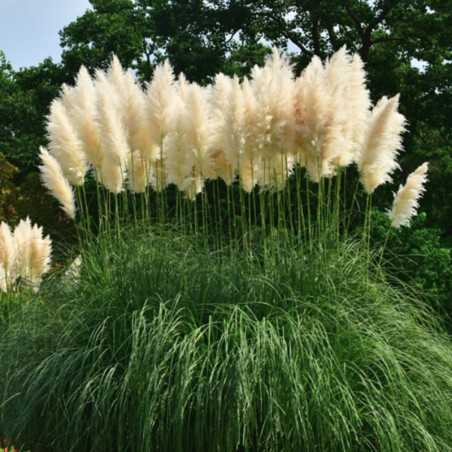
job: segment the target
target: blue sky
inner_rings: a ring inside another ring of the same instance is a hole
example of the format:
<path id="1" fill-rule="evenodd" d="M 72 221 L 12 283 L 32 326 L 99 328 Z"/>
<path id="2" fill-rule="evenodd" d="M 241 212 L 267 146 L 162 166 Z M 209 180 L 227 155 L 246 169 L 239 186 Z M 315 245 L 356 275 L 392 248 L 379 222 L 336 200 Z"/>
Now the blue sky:
<path id="1" fill-rule="evenodd" d="M 59 38 L 58 31 L 84 13 L 90 6 L 89 0 L 0 0 L 0 48 L 6 55 L 7 60 L 11 63 L 14 69 L 36 65 L 50 55 L 56 62 L 60 60 L 61 51 L 59 45 Z"/>

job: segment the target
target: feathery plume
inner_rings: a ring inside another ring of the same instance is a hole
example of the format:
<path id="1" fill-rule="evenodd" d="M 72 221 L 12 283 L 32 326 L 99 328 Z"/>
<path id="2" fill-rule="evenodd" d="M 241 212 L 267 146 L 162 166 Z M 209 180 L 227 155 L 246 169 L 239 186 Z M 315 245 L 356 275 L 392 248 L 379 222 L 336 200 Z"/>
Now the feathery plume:
<path id="1" fill-rule="evenodd" d="M 153 78 L 151 82 L 147 84 L 146 101 L 146 111 L 148 124 L 152 139 L 155 144 L 154 154 L 149 157 L 151 162 L 161 157 L 161 146 L 165 137 L 170 133 L 173 122 L 173 118 L 179 105 L 178 94 L 175 86 L 173 70 L 167 59 L 163 64 L 157 66 L 154 72 Z"/>
<path id="2" fill-rule="evenodd" d="M 243 131 L 241 135 L 243 136 L 243 143 L 240 150 L 239 159 L 239 173 L 243 189 L 247 192 L 251 192 L 258 182 L 257 177 L 257 169 L 259 165 L 261 155 L 259 151 L 260 140 L 256 133 L 259 120 L 257 99 L 248 79 L 246 77 L 242 84 L 242 88 L 241 93 L 243 101 Z"/>
<path id="3" fill-rule="evenodd" d="M 15 246 L 15 259 L 13 271 L 14 280 L 20 279 L 27 284 L 31 286 L 34 290 L 38 289 L 41 280 L 41 276 L 49 270 L 52 248 L 50 236 L 43 237 L 42 227 L 36 225 L 32 225 L 28 216 L 25 220 L 21 220 L 14 230 L 13 238 Z"/>
<path id="4" fill-rule="evenodd" d="M 346 127 L 353 119 L 354 112 L 349 109 L 347 94 L 347 86 L 349 82 L 351 69 L 351 60 L 345 45 L 339 50 L 325 63 L 324 72 L 327 93 L 329 101 L 328 110 L 324 131 L 322 131 L 323 137 L 320 151 L 321 175 L 328 177 L 334 176 L 339 166 L 349 166 L 354 160 L 352 152 L 353 145 L 350 139 L 346 134 Z"/>
<path id="5" fill-rule="evenodd" d="M 322 168 L 324 164 L 321 159 L 321 151 L 325 137 L 325 130 L 327 130 L 330 113 L 329 111 L 331 99 L 328 91 L 324 68 L 320 59 L 315 55 L 301 76 L 296 79 L 295 84 L 294 96 L 295 108 L 295 142 L 297 149 L 296 159 L 301 164 L 306 167 L 308 175 L 312 181 L 318 182 L 322 174 Z"/>
<path id="6" fill-rule="evenodd" d="M 173 118 L 171 130 L 165 138 L 163 144 L 163 149 L 167 181 L 176 185 L 180 191 L 186 190 L 191 182 L 192 175 L 193 161 L 190 157 L 189 152 L 186 151 L 184 134 L 185 130 L 183 112 L 185 106 L 180 98 L 178 112 Z"/>
<path id="7" fill-rule="evenodd" d="M 113 55 L 110 65 L 106 74 L 107 78 L 120 97 L 123 92 L 124 90 L 124 82 L 125 74 L 119 59 L 116 55 Z"/>
<path id="8" fill-rule="evenodd" d="M 15 257 L 15 246 L 13 236 L 10 228 L 8 224 L 3 221 L 0 225 L 0 288 L 3 292 L 7 291 L 8 286 L 10 286 L 12 282 L 11 270 L 13 266 Z"/>
<path id="9" fill-rule="evenodd" d="M 6 271 L 10 270 L 13 264 L 15 251 L 14 250 L 14 242 L 12 233 L 10 228 L 8 224 L 4 222 L 1 222 L 0 227 L 0 264 Z"/>
<path id="10" fill-rule="evenodd" d="M 233 79 L 226 75 L 220 73 L 216 75 L 209 102 L 212 125 L 212 147 L 210 152 L 211 166 L 212 173 L 207 176 L 212 179 L 221 178 L 229 185 L 233 182 L 237 170 L 239 158 L 243 145 L 243 118 L 244 110 L 242 97 L 240 83 L 237 77 Z"/>
<path id="11" fill-rule="evenodd" d="M 135 193 L 142 193 L 146 190 L 146 186 L 149 184 L 151 176 L 150 175 L 150 167 L 149 163 L 143 156 L 139 151 L 134 151 L 129 154 L 128 170 L 128 184 L 131 190 Z"/>
<path id="12" fill-rule="evenodd" d="M 77 103 L 72 115 L 74 126 L 82 142 L 88 161 L 97 168 L 100 168 L 104 155 L 101 142 L 101 131 L 97 121 L 97 91 L 92 78 L 86 68 L 82 66 L 79 71 L 76 81 L 76 85 Z"/>
<path id="13" fill-rule="evenodd" d="M 397 111 L 399 98 L 399 94 L 391 98 L 383 97 L 376 105 L 373 109 L 370 118 L 363 149 L 358 164 L 362 184 L 369 195 L 380 185 L 392 180 L 391 175 L 394 170 L 399 167 L 396 159 L 399 152 L 402 148 L 402 140 L 401 135 L 405 129 L 406 118 Z"/>
<path id="14" fill-rule="evenodd" d="M 24 220 L 20 220 L 14 231 L 13 236 L 15 247 L 15 259 L 12 271 L 13 271 L 14 279 L 21 277 L 26 278 L 28 275 L 28 269 L 31 255 L 30 251 L 31 251 L 30 245 L 32 238 L 32 227 L 30 218 L 28 217 Z"/>
<path id="15" fill-rule="evenodd" d="M 51 240 L 49 236 L 43 237 L 43 232 L 42 227 L 39 227 L 35 224 L 32 228 L 31 233 L 31 239 L 29 244 L 30 250 L 30 255 L 28 267 L 28 281 L 35 287 L 39 285 L 41 275 L 47 272 L 50 268 L 51 250 L 52 252 Z"/>
<path id="16" fill-rule="evenodd" d="M 281 170 L 287 166 L 281 164 L 286 158 L 281 157 L 293 153 L 294 110 L 293 97 L 294 84 L 292 68 L 288 60 L 282 57 L 277 49 L 273 47 L 273 54 L 267 58 L 264 68 L 254 67 L 251 74 L 253 79 L 250 83 L 257 103 L 255 131 L 260 163 L 256 167 L 254 171 L 254 177 L 263 186 L 280 186 L 280 182 L 273 179 L 282 177 Z"/>
<path id="17" fill-rule="evenodd" d="M 40 157 L 43 165 L 39 166 L 41 173 L 41 179 L 44 185 L 60 203 L 62 208 L 68 217 L 75 220 L 75 213 L 76 211 L 73 191 L 67 180 L 64 176 L 61 167 L 58 162 L 44 147 L 40 147 Z"/>
<path id="18" fill-rule="evenodd" d="M 120 98 L 114 87 L 103 72 L 99 71 L 96 74 L 96 86 L 98 94 L 98 115 L 99 127 L 102 132 L 100 135 L 104 156 L 100 167 L 101 179 L 102 184 L 110 191 L 114 193 L 119 193 L 123 188 L 123 183 L 126 178 L 127 170 L 127 163 L 129 150 L 128 143 L 128 138 L 120 116 L 121 102 Z"/>
<path id="19" fill-rule="evenodd" d="M 213 134 L 208 101 L 209 92 L 207 88 L 203 88 L 197 84 L 193 83 L 188 88 L 185 99 L 185 107 L 182 113 L 182 121 L 184 128 L 183 132 L 185 140 L 187 163 L 190 168 L 190 173 L 193 172 L 194 177 L 203 178 L 209 171 L 210 162 L 209 153 L 212 143 Z"/>
<path id="20" fill-rule="evenodd" d="M 364 142 L 367 125 L 369 121 L 371 105 L 370 94 L 366 84 L 366 73 L 364 69 L 364 64 L 359 55 L 355 54 L 352 58 L 350 66 L 350 71 L 347 83 L 345 88 L 346 108 L 348 119 L 344 125 L 344 133 L 347 139 L 351 144 L 350 152 L 354 163 L 358 162 L 360 153 Z M 345 166 L 341 157 L 340 165 Z"/>
<path id="21" fill-rule="evenodd" d="M 88 167 L 86 156 L 84 152 L 82 143 L 79 138 L 65 106 L 61 99 L 57 99 L 52 102 L 50 109 L 50 113 L 48 117 L 47 130 L 49 137 L 49 149 L 51 153 L 58 161 L 66 178 L 74 185 L 79 185 L 83 184 Z"/>
<path id="22" fill-rule="evenodd" d="M 226 149 L 231 149 L 233 140 L 232 115 L 232 104 L 231 100 L 233 95 L 232 88 L 232 79 L 226 75 L 220 73 L 215 76 L 215 82 L 212 87 L 209 100 L 212 140 L 212 146 L 209 157 L 211 161 L 210 165 L 211 173 L 206 175 L 211 179 L 221 178 L 228 184 L 232 183 L 232 170 L 226 158 Z"/>
<path id="23" fill-rule="evenodd" d="M 141 159 L 145 159 L 152 154 L 155 144 L 152 139 L 148 129 L 147 119 L 145 107 L 145 95 L 143 91 L 138 85 L 132 73 L 128 70 L 123 79 L 123 90 L 121 94 L 122 100 L 123 118 L 124 126 L 128 131 L 129 147 L 133 152 L 137 151 L 141 154 Z"/>
<path id="24" fill-rule="evenodd" d="M 425 162 L 412 173 L 408 177 L 405 185 L 400 187 L 398 191 L 395 195 L 392 210 L 388 214 L 391 220 L 391 227 L 399 228 L 402 226 L 409 226 L 410 220 L 416 214 L 416 210 L 419 206 L 418 201 L 426 189 L 424 186 L 427 180 L 428 162 Z"/>

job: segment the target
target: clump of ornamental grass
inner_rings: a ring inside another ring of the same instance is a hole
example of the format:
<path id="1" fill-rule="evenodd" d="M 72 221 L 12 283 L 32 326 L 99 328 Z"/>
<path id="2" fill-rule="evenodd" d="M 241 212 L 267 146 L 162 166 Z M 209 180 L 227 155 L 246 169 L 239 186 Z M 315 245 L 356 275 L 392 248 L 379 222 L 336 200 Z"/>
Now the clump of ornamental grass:
<path id="1" fill-rule="evenodd" d="M 359 244 L 346 242 L 321 254 L 316 246 L 275 247 L 270 260 L 265 258 L 266 247 L 256 248 L 254 253 L 240 253 L 228 247 L 211 252 L 179 234 L 146 227 L 123 229 L 117 238 L 104 234 L 83 251 L 75 282 L 69 274 L 64 285 L 52 279 L 23 313 L 17 312 L 0 340 L 0 361 L 9 365 L 0 367 L 0 424 L 5 434 L 40 448 L 53 447 L 59 450 L 165 450 L 248 450 L 360 450 L 448 451 L 452 442 L 452 345 L 449 338 L 440 331 L 432 314 L 407 288 L 402 290 L 388 284 L 380 267 L 368 267 L 373 258 L 366 255 Z"/>
<path id="2" fill-rule="evenodd" d="M 346 236 L 350 213 L 356 209 L 356 188 L 347 186 L 347 168 L 355 166 L 368 199 L 363 213 L 366 230 L 370 219 L 371 196 L 379 186 L 392 180 L 406 124 L 405 117 L 398 112 L 399 97 L 384 97 L 372 105 L 367 87 L 364 66 L 358 55 L 350 55 L 344 46 L 324 63 L 316 56 L 300 75 L 296 77 L 290 64 L 275 48 L 264 67 L 254 67 L 249 78 L 242 79 L 218 74 L 212 84 L 204 86 L 188 82 L 182 73 L 176 78 L 168 61 L 157 67 L 152 79 L 143 90 L 131 72 L 125 72 L 116 56 L 106 71 L 98 70 L 92 78 L 83 66 L 73 86 L 64 85 L 60 97 L 52 102 L 47 124 L 49 150 L 41 149 L 43 183 L 59 201 L 69 217 L 74 218 L 77 206 L 79 223 L 89 230 L 93 200 L 98 214 L 97 225 L 105 225 L 111 216 L 118 226 L 120 216 L 186 227 L 187 223 L 193 224 L 193 231 L 206 235 L 224 236 L 225 231 L 247 244 L 255 229 L 287 228 L 306 241 L 312 239 L 312 231 L 325 238 L 332 231 L 334 237 Z M 347 190 L 355 195 L 350 204 Z M 94 180 L 94 192 L 86 187 Z"/>
<path id="3" fill-rule="evenodd" d="M 0 425 L 8 435 L 30 444 L 62 450 L 296 450 L 450 450 L 452 418 L 451 342 L 436 325 L 435 318 L 406 286 L 389 285 L 379 264 L 382 253 L 369 250 L 371 199 L 375 189 L 393 178 L 406 121 L 398 111 L 398 96 L 371 104 L 362 60 L 342 49 L 324 63 L 316 56 L 299 77 L 277 51 L 245 79 L 218 74 L 209 87 L 188 82 L 182 74 L 176 78 L 168 62 L 158 66 L 144 90 L 115 57 L 107 71 L 98 70 L 92 78 L 82 66 L 74 86 L 63 86 L 60 97 L 52 102 L 47 127 L 50 145 L 41 149 L 42 180 L 70 217 L 78 220 L 82 254 L 66 274 L 48 281 L 37 299 L 9 315 L 6 334 L 0 338 L 0 361 L 11 365 L 0 369 L 1 390 Z M 415 171 L 396 195 L 390 215 L 393 227 L 408 225 L 425 187 L 427 164 Z M 365 240 L 357 244 L 347 239 L 351 212 L 362 206 L 346 175 L 351 166 L 358 171 L 367 201 L 363 212 Z M 90 217 L 94 202 L 98 218 Z"/>

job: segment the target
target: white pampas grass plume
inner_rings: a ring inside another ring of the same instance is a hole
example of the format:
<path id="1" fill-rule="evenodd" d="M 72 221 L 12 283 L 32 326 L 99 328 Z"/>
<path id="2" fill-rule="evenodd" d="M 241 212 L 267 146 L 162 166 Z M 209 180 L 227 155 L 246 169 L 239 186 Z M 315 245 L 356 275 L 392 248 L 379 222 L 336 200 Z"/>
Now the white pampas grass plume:
<path id="1" fill-rule="evenodd" d="M 320 152 L 321 172 L 322 176 L 330 177 L 334 175 L 340 166 L 348 166 L 353 162 L 354 158 L 352 151 L 353 145 L 346 131 L 348 126 L 353 128 L 352 121 L 355 113 L 348 104 L 347 87 L 350 81 L 351 65 L 351 60 L 345 45 L 339 50 L 325 63 L 324 71 L 327 94 L 329 100 L 328 111 L 326 118 L 325 128 L 322 132 L 323 136 Z M 354 92 L 349 94 L 354 97 Z"/>
<path id="2" fill-rule="evenodd" d="M 261 151 L 264 159 L 271 158 L 277 153 L 287 153 L 291 151 L 294 113 L 293 96 L 294 83 L 292 67 L 287 59 L 281 56 L 278 50 L 274 47 L 271 56 L 266 59 L 265 67 L 260 68 L 255 66 L 251 73 L 252 78 L 251 85 L 254 92 L 257 104 L 258 123 L 256 131 L 261 139 Z"/>
<path id="3" fill-rule="evenodd" d="M 122 122 L 123 128 L 127 136 L 129 147 L 132 151 L 140 151 L 143 155 L 150 154 L 154 148 L 148 128 L 145 107 L 145 95 L 142 89 L 138 85 L 132 73 L 124 71 L 117 56 L 114 54 L 111 64 L 107 73 L 107 78 L 116 93 L 118 102 L 117 109 Z"/>
<path id="4" fill-rule="evenodd" d="M 16 281 L 19 277 L 23 283 L 31 286 L 34 290 L 38 289 L 41 280 L 41 276 L 50 269 L 50 264 L 52 248 L 51 240 L 49 236 L 43 237 L 42 227 L 38 227 L 36 224 L 32 226 L 30 219 L 27 216 L 26 220 L 21 220 L 14 230 L 13 238 L 15 246 L 15 260 L 13 270 L 13 276 Z"/>
<path id="5" fill-rule="evenodd" d="M 185 107 L 182 114 L 182 123 L 184 128 L 183 132 L 186 150 L 185 153 L 188 160 L 188 165 L 193 168 L 194 174 L 198 177 L 205 177 L 206 173 L 211 173 L 209 166 L 210 166 L 209 152 L 213 143 L 212 123 L 210 119 L 210 115 L 208 99 L 209 93 L 208 89 L 193 83 L 188 88 L 185 98 Z"/>
<path id="6" fill-rule="evenodd" d="M 400 150 L 402 150 L 402 141 L 401 134 L 405 131 L 406 118 L 397 111 L 399 99 L 399 94 L 391 98 L 383 97 L 376 105 L 373 109 L 370 117 L 363 150 L 358 162 L 358 167 L 360 174 L 361 181 L 367 193 L 371 194 L 378 186 L 390 181 L 392 172 L 399 167 L 396 159 Z"/>
<path id="7" fill-rule="evenodd" d="M 15 247 L 15 259 L 13 269 L 14 279 L 21 277 L 28 277 L 28 268 L 31 254 L 30 253 L 31 250 L 30 245 L 32 238 L 32 227 L 30 218 L 28 216 L 25 220 L 21 220 L 15 228 L 14 231 L 13 236 Z"/>
<path id="8" fill-rule="evenodd" d="M 123 119 L 125 126 L 128 131 L 129 147 L 133 152 L 138 151 L 144 160 L 151 155 L 155 148 L 155 144 L 152 140 L 147 122 L 145 106 L 145 94 L 137 83 L 133 75 L 130 71 L 125 74 L 123 80 L 122 103 L 123 115 Z"/>
<path id="9" fill-rule="evenodd" d="M 242 131 L 243 141 L 242 148 L 239 157 L 239 173 L 243 189 L 247 192 L 251 192 L 258 182 L 257 177 L 257 168 L 259 165 L 261 155 L 259 151 L 260 145 L 260 138 L 256 132 L 259 121 L 258 103 L 254 92 L 248 79 L 245 78 L 242 84 L 242 89 L 241 93 L 243 100 L 243 133 Z"/>
<path id="10" fill-rule="evenodd" d="M 29 281 L 35 286 L 40 280 L 40 277 L 50 269 L 51 250 L 52 252 L 51 240 L 49 236 L 43 237 L 43 232 L 42 227 L 38 227 L 36 224 L 32 227 L 31 234 L 31 240 L 29 244 L 30 250 L 30 256 L 28 268 Z"/>
<path id="11" fill-rule="evenodd" d="M 167 182 L 176 185 L 179 190 L 183 191 L 187 189 L 191 182 L 193 163 L 189 150 L 185 147 L 185 129 L 183 111 L 185 106 L 180 99 L 179 113 L 173 117 L 173 121 L 170 133 L 165 138 L 163 145 Z"/>
<path id="12" fill-rule="evenodd" d="M 147 84 L 146 99 L 146 105 L 147 121 L 152 141 L 155 145 L 154 154 L 149 156 L 149 160 L 153 161 L 161 157 L 163 151 L 161 146 L 166 136 L 170 133 L 175 115 L 180 102 L 177 90 L 175 85 L 173 69 L 167 60 L 164 64 L 158 65 L 154 72 L 152 81 Z"/>
<path id="13" fill-rule="evenodd" d="M 257 155 L 254 159 L 254 179 L 263 187 L 281 187 L 281 178 L 285 179 L 285 175 L 281 173 L 287 165 L 280 165 L 293 151 L 294 116 L 295 108 L 293 101 L 294 93 L 294 87 L 293 70 L 287 59 L 282 57 L 277 49 L 273 47 L 273 54 L 267 58 L 264 68 L 254 67 L 251 74 L 253 79 L 250 83 L 256 100 L 257 114 L 254 132 L 256 139 L 255 143 Z"/>
<path id="14" fill-rule="evenodd" d="M 12 282 L 11 270 L 13 266 L 15 257 L 15 246 L 13 236 L 10 228 L 8 224 L 3 221 L 0 225 L 0 289 L 4 292 L 6 292 L 8 287 Z"/>
<path id="15" fill-rule="evenodd" d="M 344 46 L 337 52 L 323 65 L 318 57 L 314 57 L 311 62 L 300 77 L 296 79 L 294 93 L 295 145 L 296 151 L 294 155 L 299 163 L 306 167 L 310 179 L 316 182 L 322 177 L 333 177 L 339 168 L 348 166 L 357 161 L 363 144 L 365 132 L 368 128 L 370 103 L 368 91 L 366 87 L 365 73 L 362 61 L 358 56 L 351 57 Z"/>
<path id="16" fill-rule="evenodd" d="M 345 91 L 346 103 L 346 108 L 348 120 L 344 123 L 344 134 L 351 145 L 350 152 L 355 163 L 359 160 L 359 156 L 364 142 L 367 126 L 370 116 L 371 103 L 369 90 L 366 85 L 366 73 L 364 69 L 364 64 L 359 55 L 355 54 L 352 58 L 350 66 L 350 71 Z M 343 162 L 339 161 L 341 166 L 345 166 Z"/>
<path id="17" fill-rule="evenodd" d="M 150 181 L 151 177 L 150 170 L 151 170 L 149 162 L 143 156 L 139 151 L 135 151 L 129 154 L 128 173 L 128 184 L 130 189 L 135 193 L 143 193 Z"/>
<path id="18" fill-rule="evenodd" d="M 113 55 L 112 60 L 108 69 L 107 73 L 107 77 L 109 81 L 115 88 L 115 89 L 120 96 L 125 87 L 124 82 L 125 74 L 119 59 L 116 55 Z"/>
<path id="19" fill-rule="evenodd" d="M 88 161 L 97 168 L 100 168 L 104 155 L 101 142 L 101 134 L 97 122 L 97 92 L 94 82 L 86 68 L 83 65 L 80 69 L 76 79 L 76 106 L 72 113 L 72 118 L 74 125 L 83 144 Z"/>
<path id="20" fill-rule="evenodd" d="M 68 217 L 74 220 L 76 211 L 73 191 L 69 183 L 63 174 L 61 167 L 56 159 L 42 146 L 40 149 L 40 157 L 43 165 L 39 166 L 41 173 L 41 179 L 44 185 L 60 203 L 62 208 Z"/>
<path id="21" fill-rule="evenodd" d="M 24 220 L 20 220 L 18 225 L 15 227 L 13 235 L 15 252 L 14 264 L 12 270 L 14 279 L 21 277 L 26 278 L 28 275 L 28 270 L 30 259 L 30 253 L 31 231 L 32 230 L 31 221 L 29 217 Z"/>
<path id="22" fill-rule="evenodd" d="M 62 100 L 56 98 L 52 103 L 50 109 L 50 113 L 48 117 L 47 130 L 49 138 L 49 149 L 51 153 L 58 161 L 66 178 L 74 185 L 79 185 L 83 184 L 88 167 L 87 161 L 82 142 L 80 140 L 72 122 L 69 114 Z"/>
<path id="23" fill-rule="evenodd" d="M 330 114 L 330 100 L 324 68 L 320 59 L 316 55 L 302 74 L 295 82 L 294 96 L 295 108 L 295 144 L 297 148 L 296 158 L 299 163 L 306 167 L 309 178 L 314 182 L 318 182 L 322 174 L 323 163 L 321 159 L 321 152 L 324 142 Z"/>
<path id="24" fill-rule="evenodd" d="M 244 103 L 239 79 L 236 77 L 232 78 L 220 73 L 215 77 L 215 81 L 211 91 L 210 106 L 212 126 L 212 137 L 213 141 L 210 153 L 212 174 L 207 176 L 212 179 L 221 178 L 229 185 L 233 182 L 238 166 L 239 159 L 243 149 L 244 137 L 243 133 L 244 129 Z"/>
<path id="25" fill-rule="evenodd" d="M 102 147 L 104 155 L 100 168 L 102 184 L 110 191 L 114 193 L 119 193 L 123 188 L 123 183 L 126 177 L 127 171 L 127 163 L 129 150 L 128 143 L 128 137 L 124 128 L 120 113 L 122 106 L 120 97 L 114 87 L 103 72 L 99 71 L 96 74 L 96 85 L 98 96 L 98 120 Z"/>
<path id="26" fill-rule="evenodd" d="M 14 242 L 12 233 L 10 228 L 8 224 L 3 221 L 0 225 L 0 264 L 6 271 L 10 270 L 13 264 L 14 260 Z"/>
<path id="27" fill-rule="evenodd" d="M 410 220 L 416 214 L 416 210 L 419 206 L 418 201 L 426 189 L 424 186 L 427 180 L 428 162 L 425 162 L 412 173 L 408 177 L 405 185 L 400 187 L 398 191 L 395 195 L 392 210 L 388 214 L 391 220 L 391 227 L 399 228 L 402 226 L 409 226 Z"/>

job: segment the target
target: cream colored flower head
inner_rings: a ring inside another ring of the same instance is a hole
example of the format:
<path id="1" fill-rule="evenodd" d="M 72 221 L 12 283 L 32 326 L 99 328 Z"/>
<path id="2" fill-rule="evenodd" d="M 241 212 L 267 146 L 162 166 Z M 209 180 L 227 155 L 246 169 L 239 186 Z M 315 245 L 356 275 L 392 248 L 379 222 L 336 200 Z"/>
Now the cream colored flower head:
<path id="1" fill-rule="evenodd" d="M 395 195 L 392 209 L 388 214 L 391 220 L 391 227 L 399 228 L 402 226 L 409 226 L 411 218 L 416 215 L 417 209 L 420 206 L 418 202 L 425 190 L 425 185 L 427 178 L 428 163 L 426 162 L 416 169 L 413 173 L 408 176 L 406 184 L 400 187 L 398 191 Z"/>

